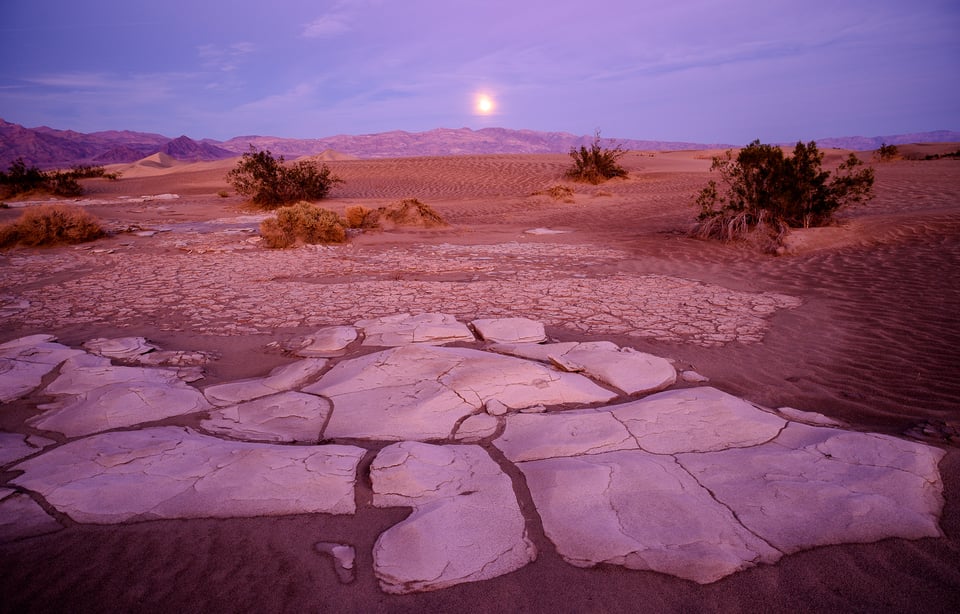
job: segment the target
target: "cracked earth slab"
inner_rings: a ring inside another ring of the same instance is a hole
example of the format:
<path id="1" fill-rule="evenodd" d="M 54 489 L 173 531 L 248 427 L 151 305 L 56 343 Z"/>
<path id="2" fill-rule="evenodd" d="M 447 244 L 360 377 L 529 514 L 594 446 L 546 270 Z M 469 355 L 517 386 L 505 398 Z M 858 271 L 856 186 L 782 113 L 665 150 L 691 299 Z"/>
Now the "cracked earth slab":
<path id="1" fill-rule="evenodd" d="M 443 439 L 449 437 L 458 421 L 482 410 L 486 401 L 496 399 L 508 407 L 518 409 L 541 404 L 591 403 L 608 401 L 617 396 L 580 375 L 558 372 L 544 365 L 466 348 L 447 348 L 419 345 L 410 345 L 340 362 L 316 383 L 304 388 L 304 392 L 331 398 L 334 408 L 324 436 L 393 440 L 411 439 L 416 440 Z"/>
<path id="2" fill-rule="evenodd" d="M 528 318 L 514 317 L 515 318 L 477 319 L 470 323 L 480 339 L 493 343 L 540 343 L 548 340 L 542 323 Z"/>
<path id="3" fill-rule="evenodd" d="M 416 343 L 433 344 L 443 344 L 460 341 L 471 342 L 476 340 L 466 325 L 458 321 L 455 316 L 439 313 L 423 313 L 418 315 L 400 314 L 358 321 L 355 326 L 364 332 L 363 345 L 391 347 Z"/>
<path id="4" fill-rule="evenodd" d="M 33 335 L 13 340 L 0 345 L 0 402 L 7 402 L 28 394 L 41 385 L 43 377 L 69 358 L 85 353 L 81 350 L 76 350 L 55 342 L 52 335 Z"/>
<path id="5" fill-rule="evenodd" d="M 742 526 L 728 509 L 721 505 L 670 457 L 635 451 L 619 451 L 584 456 L 546 459 L 518 463 L 542 519 L 545 532 L 565 561 L 577 566 L 588 567 L 603 563 L 617 564 L 631 569 L 656 571 L 703 583 L 709 583 L 760 562 L 773 563 L 783 555 Z"/>
<path id="6" fill-rule="evenodd" d="M 328 360 L 321 358 L 308 358 L 274 369 L 268 376 L 261 378 L 254 378 L 221 384 L 205 388 L 203 392 L 212 405 L 225 406 L 252 400 L 290 390 L 303 386 L 316 377 L 327 366 Z"/>
<path id="7" fill-rule="evenodd" d="M 206 410 L 211 406 L 199 391 L 182 382 L 132 381 L 98 386 L 91 390 L 67 396 L 64 400 L 38 406 L 44 413 L 28 419 L 26 423 L 37 429 L 62 433 L 68 437 L 75 437 L 167 418 Z"/>
<path id="8" fill-rule="evenodd" d="M 10 482 L 38 493 L 52 505 L 78 522 L 101 524 L 165 518 L 230 517 L 308 513 L 350 514 L 355 511 L 354 486 L 357 465 L 367 451 L 351 445 L 289 446 L 225 441 L 178 427 L 158 427 L 132 431 L 111 432 L 76 440 L 15 465 L 23 473 Z"/>
<path id="9" fill-rule="evenodd" d="M 942 536 L 938 522 L 943 505 L 943 487 L 937 466 L 945 453 L 940 449 L 884 435 L 852 432 L 791 423 L 775 441 L 761 446 L 697 454 L 679 454 L 676 459 L 699 481 L 735 512 L 742 523 L 783 552 L 789 553 L 822 545 L 845 543 L 867 543 L 890 537 L 913 539 Z"/>
<path id="10" fill-rule="evenodd" d="M 629 395 L 649 393 L 664 389 L 674 384 L 677 378 L 676 370 L 668 360 L 629 348 L 622 348 L 610 342 L 574 342 L 539 344 L 519 343 L 498 343 L 489 348 L 496 352 L 550 363 L 565 371 L 580 372 L 616 388 Z"/>
<path id="11" fill-rule="evenodd" d="M 45 447 L 54 443 L 54 441 L 37 435 L 26 435 L 18 433 L 14 433 L 0 432 L 0 466 L 6 465 L 17 460 L 21 459 L 41 451 Z"/>
<path id="12" fill-rule="evenodd" d="M 331 405 L 328 400 L 317 396 L 292 391 L 288 391 L 247 402 L 210 411 L 207 418 L 201 421 L 201 427 L 208 432 L 240 440 L 283 443 L 315 443 L 319 440 L 331 410 Z"/>
<path id="13" fill-rule="evenodd" d="M 536 558 L 536 548 L 527 536 L 524 518 L 519 508 L 511 481 L 480 446 L 439 446 L 416 442 L 401 442 L 384 448 L 376 457 L 370 469 L 374 505 L 380 507 L 406 506 L 414 508 L 410 517 L 382 533 L 374 547 L 374 568 L 381 587 L 387 593 L 403 593 L 436 590 L 462 583 L 489 579 L 521 568 Z"/>

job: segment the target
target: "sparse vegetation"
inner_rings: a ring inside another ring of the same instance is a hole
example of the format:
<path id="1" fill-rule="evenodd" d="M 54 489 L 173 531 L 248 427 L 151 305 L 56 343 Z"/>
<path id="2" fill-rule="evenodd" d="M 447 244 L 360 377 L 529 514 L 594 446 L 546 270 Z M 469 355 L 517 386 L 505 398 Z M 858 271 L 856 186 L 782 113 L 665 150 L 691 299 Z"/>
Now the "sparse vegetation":
<path id="1" fill-rule="evenodd" d="M 0 248 L 19 245 L 34 247 L 81 243 L 94 240 L 101 237 L 105 234 L 96 218 L 84 209 L 74 205 L 44 205 L 25 209 L 19 219 L 14 222 L 0 226 Z"/>
<path id="2" fill-rule="evenodd" d="M 447 222 L 432 208 L 415 198 L 407 198 L 386 207 L 382 207 L 377 210 L 378 216 L 377 220 L 382 226 L 385 222 L 394 226 L 412 226 L 429 228 L 447 226 Z"/>
<path id="3" fill-rule="evenodd" d="M 278 208 L 276 218 L 268 218 L 261 223 L 260 229 L 263 242 L 268 248 L 286 248 L 300 244 L 341 243 L 346 240 L 346 233 L 340 217 L 334 212 L 314 205 L 304 200 L 293 205 Z"/>
<path id="4" fill-rule="evenodd" d="M 35 167 L 27 167 L 21 157 L 10 164 L 7 172 L 0 172 L 0 197 L 10 197 L 37 192 L 44 192 L 59 196 L 74 197 L 84 194 L 78 179 L 101 177 L 114 180 L 119 179 L 119 173 L 106 173 L 102 166 L 76 166 L 67 172 L 60 171 L 44 172 Z"/>
<path id="5" fill-rule="evenodd" d="M 956 150 L 957 151 L 941 154 L 932 154 L 926 155 L 923 159 L 927 161 L 931 160 L 948 159 L 960 159 L 960 149 Z"/>
<path id="6" fill-rule="evenodd" d="M 355 229 L 369 230 L 402 227 L 413 227 L 430 228 L 448 226 L 447 222 L 434 209 L 415 198 L 407 198 L 387 206 L 371 209 L 361 205 L 348 206 L 345 210 L 345 222 L 348 228 Z"/>
<path id="7" fill-rule="evenodd" d="M 874 179 L 873 168 L 861 168 L 863 163 L 853 154 L 840 164 L 835 175 L 821 169 L 823 155 L 812 141 L 807 144 L 798 141 L 791 157 L 785 157 L 780 147 L 764 144 L 757 140 L 741 150 L 735 159 L 729 150 L 722 156 L 715 156 L 710 170 L 719 172 L 722 186 L 712 179 L 696 198 L 696 204 L 699 209 L 698 224 L 695 231 L 698 236 L 730 240 L 744 236 L 755 229 L 769 233 L 773 245 L 779 245 L 789 228 L 818 226 L 826 224 L 840 207 L 868 200 L 871 196 Z"/>
<path id="8" fill-rule="evenodd" d="M 574 203 L 574 190 L 570 187 L 558 184 L 534 193 L 534 195 L 543 195 L 548 196 L 554 200 L 569 203 Z"/>
<path id="9" fill-rule="evenodd" d="M 887 162 L 896 159 L 899 155 L 899 151 L 896 145 L 888 145 L 884 142 L 876 151 L 875 153 L 878 159 L 883 162 Z"/>
<path id="10" fill-rule="evenodd" d="M 228 173 L 227 179 L 239 194 L 251 197 L 252 203 L 269 208 L 305 200 L 310 201 L 324 199 L 335 184 L 342 183 L 341 179 L 332 174 L 326 164 L 322 164 L 319 168 L 309 161 L 300 161 L 291 166 L 284 165 L 283 155 L 275 159 L 269 150 L 258 151 L 252 144 L 249 152 L 244 154 L 236 167 Z"/>
<path id="11" fill-rule="evenodd" d="M 345 218 L 347 227 L 353 229 L 374 229 L 379 227 L 378 219 L 379 215 L 378 211 L 370 209 L 362 205 L 353 205 L 345 208 Z"/>
<path id="12" fill-rule="evenodd" d="M 571 148 L 569 154 L 574 164 L 566 171 L 565 176 L 575 181 L 586 182 L 597 184 L 616 177 L 627 177 L 627 171 L 617 162 L 627 153 L 618 145 L 612 149 L 601 146 L 600 134 L 598 130 L 590 147 Z"/>

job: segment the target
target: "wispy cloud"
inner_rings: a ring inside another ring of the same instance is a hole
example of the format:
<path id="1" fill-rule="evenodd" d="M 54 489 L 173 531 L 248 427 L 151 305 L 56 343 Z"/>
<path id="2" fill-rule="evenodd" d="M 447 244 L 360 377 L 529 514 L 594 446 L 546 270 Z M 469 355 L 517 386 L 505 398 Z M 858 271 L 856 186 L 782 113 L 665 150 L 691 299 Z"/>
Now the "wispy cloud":
<path id="1" fill-rule="evenodd" d="M 243 57 L 255 52 L 255 45 L 248 42 L 239 42 L 225 46 L 210 44 L 199 46 L 197 51 L 205 69 L 229 72 L 236 70 L 240 65 Z"/>
<path id="2" fill-rule="evenodd" d="M 349 17 L 341 12 L 320 17 L 306 24 L 303 29 L 302 36 L 306 38 L 320 38 L 336 36 L 348 32 L 352 29 Z"/>

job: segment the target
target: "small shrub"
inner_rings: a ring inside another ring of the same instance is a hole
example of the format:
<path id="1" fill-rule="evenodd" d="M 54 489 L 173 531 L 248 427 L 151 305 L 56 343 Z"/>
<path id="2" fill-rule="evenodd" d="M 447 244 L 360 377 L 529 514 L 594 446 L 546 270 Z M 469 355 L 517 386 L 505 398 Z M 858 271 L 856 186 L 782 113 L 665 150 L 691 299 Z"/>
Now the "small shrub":
<path id="1" fill-rule="evenodd" d="M 106 177 L 107 175 L 104 166 L 74 165 L 67 174 L 71 175 L 76 179 Z M 117 172 L 110 175 L 119 175 Z"/>
<path id="2" fill-rule="evenodd" d="M 360 205 L 353 205 L 345 208 L 345 218 L 347 227 L 353 229 L 373 229 L 379 227 L 379 212 Z"/>
<path id="3" fill-rule="evenodd" d="M 52 194 L 65 197 L 76 197 L 83 195 L 83 190 L 76 178 L 72 173 L 55 172 L 47 175 L 47 187 Z"/>
<path id="4" fill-rule="evenodd" d="M 960 149 L 956 150 L 957 151 L 941 154 L 931 154 L 927 155 L 922 159 L 926 161 L 944 159 L 960 159 Z"/>
<path id="5" fill-rule="evenodd" d="M 626 152 L 618 145 L 612 149 L 601 147 L 599 130 L 595 135 L 594 140 L 590 147 L 582 146 L 578 149 L 572 147 L 569 154 L 573 162 L 572 166 L 566 171 L 565 176 L 575 181 L 586 182 L 597 184 L 615 177 L 627 177 L 627 171 L 617 162 Z"/>
<path id="6" fill-rule="evenodd" d="M 0 247 L 8 247 L 18 244 L 32 247 L 79 243 L 94 240 L 101 237 L 105 234 L 96 218 L 82 208 L 71 205 L 44 205 L 25 209 L 17 221 L 0 227 Z"/>
<path id="7" fill-rule="evenodd" d="M 263 241 L 266 246 L 272 248 L 284 248 L 303 243 L 313 244 L 322 243 L 343 243 L 346 239 L 346 233 L 339 217 L 335 212 L 318 207 L 308 202 L 303 201 L 293 205 L 277 209 L 277 216 L 263 221 L 260 228 Z"/>
<path id="8" fill-rule="evenodd" d="M 228 198 L 230 193 L 226 190 L 221 190 L 217 192 L 217 195 L 222 198 Z"/>
<path id="9" fill-rule="evenodd" d="M 807 144 L 798 142 L 791 157 L 785 157 L 780 147 L 760 143 L 758 139 L 741 150 L 734 160 L 731 151 L 713 158 L 711 170 L 719 172 L 723 187 L 712 180 L 699 193 L 695 202 L 700 210 L 695 234 L 728 240 L 743 236 L 755 229 L 765 229 L 773 235 L 773 244 L 779 244 L 789 228 L 825 225 L 839 208 L 871 198 L 874 174 L 871 168 L 859 168 L 863 164 L 853 153 L 838 167 L 836 177 L 821 169 L 823 155 L 812 141 Z"/>
<path id="10" fill-rule="evenodd" d="M 899 151 L 896 145 L 888 145 L 884 142 L 879 149 L 875 152 L 880 161 L 885 162 L 892 161 L 899 155 Z"/>
<path id="11" fill-rule="evenodd" d="M 7 172 L 0 172 L 0 192 L 5 197 L 10 197 L 44 188 L 47 181 L 46 175 L 36 167 L 27 167 L 21 157 L 11 163 Z"/>
<path id="12" fill-rule="evenodd" d="M 534 193 L 534 195 L 543 195 L 548 196 L 554 200 L 569 203 L 574 203 L 574 190 L 570 187 L 558 184 L 546 189 Z"/>
<path id="13" fill-rule="evenodd" d="M 433 209 L 415 198 L 408 198 L 377 210 L 379 223 L 385 221 L 397 226 L 412 226 L 429 228 L 447 226 L 447 222 Z"/>
<path id="14" fill-rule="evenodd" d="M 283 155 L 275 159 L 269 150 L 258 151 L 251 145 L 249 152 L 244 154 L 236 167 L 228 173 L 227 179 L 239 194 L 251 197 L 252 203 L 266 207 L 274 207 L 303 200 L 319 200 L 325 198 L 333 186 L 343 181 L 339 178 L 333 175 L 325 163 L 319 168 L 307 161 L 301 161 L 292 166 L 285 166 Z"/>

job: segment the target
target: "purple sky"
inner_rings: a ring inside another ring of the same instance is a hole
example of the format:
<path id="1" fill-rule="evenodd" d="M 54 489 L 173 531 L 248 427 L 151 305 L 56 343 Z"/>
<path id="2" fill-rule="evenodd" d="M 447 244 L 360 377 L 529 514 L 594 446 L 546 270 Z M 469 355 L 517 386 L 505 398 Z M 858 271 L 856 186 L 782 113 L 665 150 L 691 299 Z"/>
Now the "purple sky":
<path id="1" fill-rule="evenodd" d="M 0 118 L 31 127 L 42 125 L 85 132 L 120 129 L 222 139 L 252 134 L 303 138 L 400 130 L 493 126 L 589 134 L 599 127 L 609 137 L 744 144 L 758 137 L 766 143 L 851 135 L 875 136 L 942 129 L 960 130 L 960 3 L 956 0 L 595 0 L 591 2 L 558 0 L 346 0 L 329 2 L 300 0 L 5 0 L 0 23 Z M 489 95 L 494 109 L 486 115 L 477 112 L 476 96 Z"/>

